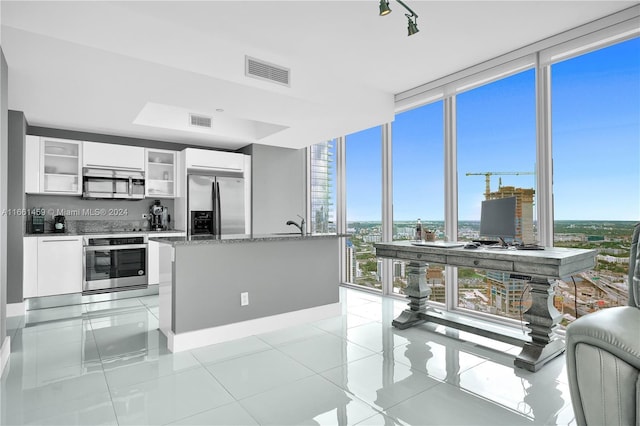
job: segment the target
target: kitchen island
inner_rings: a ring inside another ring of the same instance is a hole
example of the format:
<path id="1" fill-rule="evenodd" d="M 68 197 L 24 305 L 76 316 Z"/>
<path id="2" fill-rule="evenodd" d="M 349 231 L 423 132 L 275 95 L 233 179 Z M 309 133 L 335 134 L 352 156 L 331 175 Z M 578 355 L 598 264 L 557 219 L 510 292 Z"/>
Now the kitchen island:
<path id="1" fill-rule="evenodd" d="M 159 291 L 160 329 L 167 338 L 169 350 L 177 352 L 331 317 L 341 313 L 338 290 L 339 284 L 339 247 L 341 235 L 325 234 L 302 236 L 298 234 L 195 236 L 149 239 L 159 243 L 161 269 Z"/>

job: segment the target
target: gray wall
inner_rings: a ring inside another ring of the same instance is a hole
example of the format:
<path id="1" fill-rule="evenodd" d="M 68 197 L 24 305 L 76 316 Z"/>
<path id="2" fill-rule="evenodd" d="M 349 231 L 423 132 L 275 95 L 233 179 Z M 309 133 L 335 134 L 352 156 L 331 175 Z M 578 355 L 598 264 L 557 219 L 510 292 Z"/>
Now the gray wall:
<path id="1" fill-rule="evenodd" d="M 264 234 L 284 232 L 297 232 L 295 227 L 286 225 L 287 220 L 293 220 L 299 223 L 300 219 L 297 215 L 306 216 L 306 150 L 274 147 L 254 144 L 244 151 L 252 156 L 252 228 L 254 234 Z"/>
<path id="2" fill-rule="evenodd" d="M 23 113 L 18 111 L 8 111 L 8 155 L 11 160 L 8 166 L 8 178 L 11 183 L 8 188 L 8 209 L 22 209 L 25 205 L 24 180 L 24 151 L 26 128 L 27 124 Z M 23 244 L 22 240 L 25 227 L 25 220 L 23 215 L 7 215 L 7 244 L 12 249 L 7 252 L 7 263 L 12 266 L 8 269 L 7 303 L 21 303 L 23 299 L 23 267 Z"/>
<path id="3" fill-rule="evenodd" d="M 0 46 L 0 210 L 7 208 L 8 170 L 8 96 L 8 68 L 4 54 Z M 7 292 L 7 224 L 6 215 L 0 215 L 0 349 L 2 346 L 6 336 L 6 314 Z"/>
<path id="4" fill-rule="evenodd" d="M 175 261 L 173 265 L 173 320 L 172 329 L 175 334 L 244 321 L 339 302 L 338 256 L 340 237 L 311 237 L 290 240 L 184 245 L 175 247 Z M 248 292 L 249 306 L 240 306 L 240 296 L 241 292 Z"/>

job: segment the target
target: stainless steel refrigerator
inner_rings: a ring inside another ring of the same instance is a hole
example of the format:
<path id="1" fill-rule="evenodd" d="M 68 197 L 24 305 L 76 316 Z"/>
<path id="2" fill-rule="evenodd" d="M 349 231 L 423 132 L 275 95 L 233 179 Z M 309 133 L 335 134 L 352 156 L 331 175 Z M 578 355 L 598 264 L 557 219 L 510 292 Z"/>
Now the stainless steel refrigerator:
<path id="1" fill-rule="evenodd" d="M 235 177 L 188 174 L 188 196 L 187 200 L 188 218 L 188 235 L 215 235 L 246 234 L 245 213 L 245 183 L 243 177 Z"/>

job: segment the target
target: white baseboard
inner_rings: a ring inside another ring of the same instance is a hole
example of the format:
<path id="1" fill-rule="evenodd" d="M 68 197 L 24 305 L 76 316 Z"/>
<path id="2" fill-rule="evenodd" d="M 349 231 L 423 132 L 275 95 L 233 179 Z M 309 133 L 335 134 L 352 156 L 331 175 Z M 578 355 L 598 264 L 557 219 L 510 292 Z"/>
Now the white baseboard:
<path id="1" fill-rule="evenodd" d="M 23 302 L 19 303 L 15 303 L 7 304 L 6 307 L 7 317 L 21 316 L 25 314 L 25 304 L 26 303 Z"/>
<path id="2" fill-rule="evenodd" d="M 10 337 L 6 336 L 2 345 L 2 347 L 0 347 L 0 376 L 2 376 L 2 374 L 7 363 L 9 359 L 10 353 Z"/>
<path id="3" fill-rule="evenodd" d="M 167 335 L 169 351 L 179 352 L 209 345 L 233 340 L 257 334 L 274 331 L 293 326 L 341 315 L 341 303 L 325 305 L 246 321 L 195 331 L 177 334 L 171 332 Z"/>

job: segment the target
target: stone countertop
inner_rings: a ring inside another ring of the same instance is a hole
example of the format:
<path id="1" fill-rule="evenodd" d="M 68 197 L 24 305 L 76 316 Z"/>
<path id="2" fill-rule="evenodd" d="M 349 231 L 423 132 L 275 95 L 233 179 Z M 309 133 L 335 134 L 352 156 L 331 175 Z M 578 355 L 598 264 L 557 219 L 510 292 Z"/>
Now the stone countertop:
<path id="1" fill-rule="evenodd" d="M 277 233 L 275 234 L 237 234 L 217 236 L 207 235 L 195 235 L 183 237 L 155 237 L 149 236 L 149 240 L 169 244 L 173 246 L 200 245 L 234 243 L 243 243 L 249 242 L 272 241 L 297 240 L 308 240 L 328 238 L 346 237 L 350 234 L 335 234 L 331 233 L 323 234 L 310 234 L 303 236 L 298 233 Z"/>
<path id="2" fill-rule="evenodd" d="M 146 234 L 150 238 L 164 234 L 183 233 L 187 232 L 183 230 L 175 229 L 176 230 L 154 231 L 149 230 L 135 231 L 103 231 L 81 232 L 62 232 L 62 233 L 50 231 L 42 233 L 25 233 L 23 237 L 53 237 L 76 236 L 86 236 L 101 235 L 99 236 L 107 235 L 135 235 Z"/>

